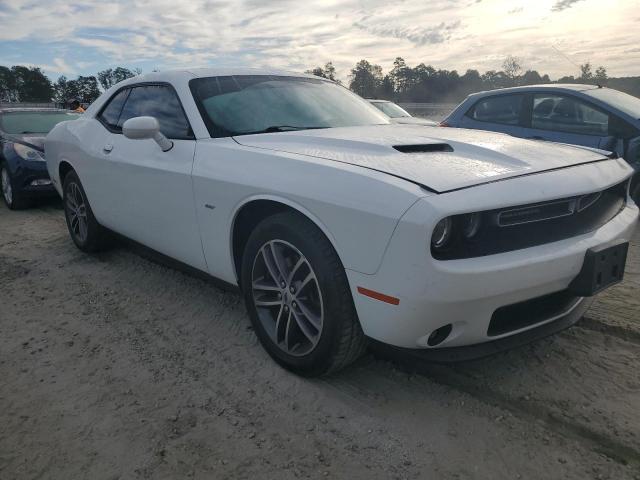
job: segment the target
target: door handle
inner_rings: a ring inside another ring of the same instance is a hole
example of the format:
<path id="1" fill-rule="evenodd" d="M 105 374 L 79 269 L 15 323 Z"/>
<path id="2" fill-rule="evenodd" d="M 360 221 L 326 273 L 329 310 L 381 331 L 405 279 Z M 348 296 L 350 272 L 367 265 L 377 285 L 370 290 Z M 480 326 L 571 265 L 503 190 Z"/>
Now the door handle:
<path id="1" fill-rule="evenodd" d="M 107 144 L 103 147 L 103 151 L 106 153 L 110 153 L 113 149 L 113 145 L 111 144 Z"/>

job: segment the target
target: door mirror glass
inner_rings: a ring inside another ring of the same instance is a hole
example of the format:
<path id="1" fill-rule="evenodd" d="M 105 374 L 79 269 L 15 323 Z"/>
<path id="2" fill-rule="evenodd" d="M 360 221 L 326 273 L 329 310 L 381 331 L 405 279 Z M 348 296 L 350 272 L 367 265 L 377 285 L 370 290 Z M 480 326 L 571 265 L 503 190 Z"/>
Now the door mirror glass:
<path id="1" fill-rule="evenodd" d="M 152 139 L 158 143 L 162 150 L 166 152 L 172 148 L 173 143 L 164 136 L 160 131 L 160 127 L 159 123 L 154 117 L 146 116 L 137 117 L 131 118 L 125 121 L 122 127 L 123 133 L 126 138 L 137 140 L 148 139 Z"/>

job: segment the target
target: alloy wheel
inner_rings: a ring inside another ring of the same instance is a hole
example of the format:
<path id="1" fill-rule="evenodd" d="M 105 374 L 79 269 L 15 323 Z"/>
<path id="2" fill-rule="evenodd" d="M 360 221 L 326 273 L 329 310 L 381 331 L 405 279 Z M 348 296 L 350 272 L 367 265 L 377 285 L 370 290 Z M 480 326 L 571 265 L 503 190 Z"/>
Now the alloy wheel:
<path id="1" fill-rule="evenodd" d="M 0 173 L 2 192 L 5 200 L 8 205 L 11 205 L 13 200 L 13 195 L 11 183 L 10 178 L 8 172 L 6 168 L 2 168 L 1 175 Z"/>
<path id="2" fill-rule="evenodd" d="M 322 332 L 324 317 L 324 309 L 321 290 L 317 277 L 311 265 L 304 255 L 293 245 L 283 240 L 274 239 L 264 244 L 259 250 L 254 259 L 252 271 L 252 293 L 259 320 L 274 344 L 287 354 L 294 356 L 302 356 L 311 352 L 317 345 Z"/>
<path id="3" fill-rule="evenodd" d="M 69 183 L 66 194 L 66 206 L 71 230 L 78 241 L 82 243 L 86 241 L 88 233 L 87 212 L 86 202 L 83 194 L 77 183 Z"/>

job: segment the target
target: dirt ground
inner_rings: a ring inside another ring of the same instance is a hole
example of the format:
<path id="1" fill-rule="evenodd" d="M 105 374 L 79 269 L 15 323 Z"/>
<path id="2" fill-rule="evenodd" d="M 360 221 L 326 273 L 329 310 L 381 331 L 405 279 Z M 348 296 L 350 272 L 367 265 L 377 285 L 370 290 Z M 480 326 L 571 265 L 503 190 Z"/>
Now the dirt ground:
<path id="1" fill-rule="evenodd" d="M 491 358 L 455 365 L 417 364 L 415 370 L 371 353 L 342 373 L 319 381 L 299 378 L 279 368 L 258 345 L 239 295 L 141 256 L 138 249 L 123 245 L 96 256 L 83 255 L 69 240 L 60 206 L 45 204 L 29 211 L 11 212 L 0 205 L 0 479 L 282 479 L 305 478 L 368 479 L 584 479 L 589 478 L 640 479 L 640 231 L 634 238 L 625 282 L 602 295 L 583 321 L 560 334 Z"/>

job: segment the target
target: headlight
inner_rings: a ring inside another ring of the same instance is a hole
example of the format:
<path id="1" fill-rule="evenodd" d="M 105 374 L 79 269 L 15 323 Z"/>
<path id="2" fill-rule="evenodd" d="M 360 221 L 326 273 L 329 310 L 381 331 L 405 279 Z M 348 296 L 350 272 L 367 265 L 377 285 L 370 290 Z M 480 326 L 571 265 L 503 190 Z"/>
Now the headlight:
<path id="1" fill-rule="evenodd" d="M 475 237 L 478 233 L 480 229 L 481 225 L 481 215 L 478 213 L 471 213 L 463 216 L 462 221 L 463 221 L 462 228 L 462 233 L 466 239 L 471 239 Z"/>
<path id="2" fill-rule="evenodd" d="M 439 223 L 435 226 L 431 239 L 432 248 L 433 247 L 437 249 L 444 247 L 449 241 L 451 237 L 453 223 L 451 218 L 448 217 L 438 222 Z"/>
<path id="3" fill-rule="evenodd" d="M 44 153 L 22 144 L 14 143 L 13 148 L 17 155 L 21 157 L 22 159 L 30 161 L 45 161 Z"/>

